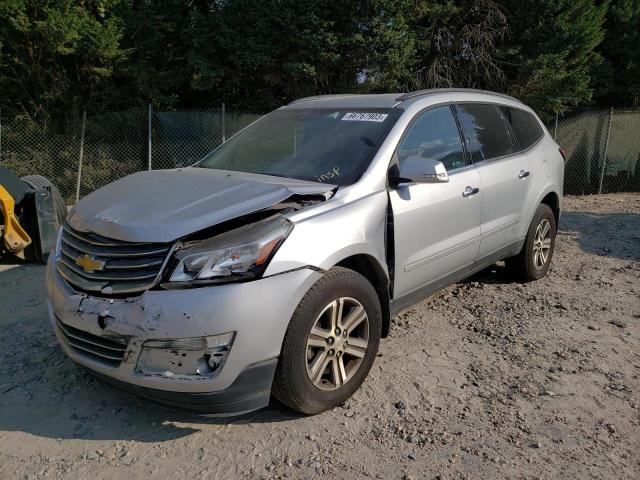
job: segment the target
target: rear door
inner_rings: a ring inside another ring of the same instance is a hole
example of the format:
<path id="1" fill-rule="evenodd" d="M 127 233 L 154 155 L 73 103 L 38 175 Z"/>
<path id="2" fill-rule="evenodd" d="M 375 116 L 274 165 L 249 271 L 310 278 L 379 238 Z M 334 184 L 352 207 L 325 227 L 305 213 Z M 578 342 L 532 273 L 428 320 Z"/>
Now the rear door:
<path id="1" fill-rule="evenodd" d="M 438 285 L 471 268 L 478 252 L 482 198 L 479 175 L 465 153 L 459 129 L 451 107 L 447 105 L 431 108 L 416 115 L 400 143 L 396 155 L 396 161 L 400 164 L 411 155 L 442 161 L 450 177 L 448 183 L 402 184 L 392 189 L 389 194 L 394 220 L 395 263 L 394 278 L 394 297 L 398 298 L 429 286 Z"/>
<path id="2" fill-rule="evenodd" d="M 545 134 L 544 130 L 536 116 L 530 112 L 519 108 L 508 106 L 502 106 L 501 111 L 509 126 L 518 147 L 518 155 L 526 158 L 527 169 L 518 173 L 519 177 L 526 186 L 527 193 L 521 214 L 520 237 L 524 237 L 528 227 L 528 222 L 531 218 L 532 212 L 538 206 L 534 204 L 542 179 L 550 176 L 549 164 L 547 162 L 548 151 L 539 147 Z M 555 148 L 550 150 L 555 155 L 557 151 Z"/>
<path id="3" fill-rule="evenodd" d="M 499 105 L 488 103 L 462 103 L 456 105 L 457 114 L 464 133 L 468 149 L 480 176 L 483 192 L 482 219 L 480 229 L 481 239 L 478 260 L 484 259 L 518 242 L 519 223 L 521 222 L 530 185 L 530 161 L 526 154 L 518 153 L 519 146 Z"/>

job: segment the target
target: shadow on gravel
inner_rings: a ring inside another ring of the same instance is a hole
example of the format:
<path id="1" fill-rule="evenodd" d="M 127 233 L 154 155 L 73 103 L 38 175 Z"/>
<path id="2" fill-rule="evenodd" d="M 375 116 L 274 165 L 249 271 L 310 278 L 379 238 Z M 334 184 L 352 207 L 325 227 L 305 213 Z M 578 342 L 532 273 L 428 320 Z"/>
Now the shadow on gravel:
<path id="1" fill-rule="evenodd" d="M 640 261 L 640 215 L 636 214 L 614 213 L 607 214 L 585 213 L 563 213 L 558 231 L 558 234 L 575 237 L 580 247 L 585 253 L 628 260 Z M 464 284 L 475 282 L 490 284 L 505 284 L 518 283 L 501 261 L 481 271 L 469 278 L 460 282 Z"/>
<path id="2" fill-rule="evenodd" d="M 143 442 L 163 442 L 185 437 L 200 431 L 203 426 L 213 426 L 222 434 L 234 425 L 253 423 L 274 423 L 295 420 L 302 417 L 274 401 L 267 408 L 239 416 L 223 418 L 176 410 L 139 398 L 96 380 L 66 359 L 60 360 L 61 353 L 56 352 L 51 355 L 50 369 L 56 369 L 55 374 L 12 378 L 18 383 L 8 386 L 1 384 L 2 400 L 0 404 L 0 431 L 20 431 L 37 436 L 60 439 L 105 440 L 123 441 L 132 440 Z M 73 381 L 73 386 L 64 393 L 59 395 L 60 382 L 56 379 L 62 376 Z"/>
<path id="3" fill-rule="evenodd" d="M 59 439 L 106 440 L 122 441 L 131 440 L 142 442 L 162 442 L 182 438 L 198 432 L 206 425 L 216 427 L 221 435 L 234 425 L 262 423 L 274 423 L 295 420 L 302 417 L 274 401 L 265 409 L 234 417 L 218 418 L 170 409 L 136 397 L 110 386 L 103 384 L 87 375 L 71 371 L 78 368 L 70 364 L 64 373 L 77 379 L 73 391 L 61 398 L 53 393 L 48 383 L 41 378 L 26 379 L 26 384 L 3 389 L 0 422 L 0 431 L 20 431 L 36 436 Z M 62 368 L 59 364 L 51 368 Z"/>
<path id="4" fill-rule="evenodd" d="M 75 365 L 66 357 L 57 343 L 48 320 L 44 295 L 44 267 L 40 265 L 21 265 L 13 268 L 0 270 L 0 431 L 20 431 L 36 436 L 60 439 L 134 440 L 144 442 L 162 442 L 188 436 L 199 431 L 201 426 L 212 426 L 222 435 L 235 424 L 285 422 L 301 417 L 275 402 L 263 410 L 236 417 L 215 418 L 169 409 L 121 391 L 97 380 Z"/>
<path id="5" fill-rule="evenodd" d="M 611 213 L 607 214 L 587 213 L 576 213 L 571 212 L 562 214 L 558 233 L 577 237 L 577 241 L 581 249 L 586 253 L 628 260 L 640 261 L 640 215 L 633 213 Z"/>
<path id="6" fill-rule="evenodd" d="M 515 279 L 513 274 L 505 267 L 504 262 L 500 262 L 500 263 L 492 265 L 461 281 L 460 284 L 479 283 L 485 284 L 504 285 L 516 283 L 520 283 Z"/>
<path id="7" fill-rule="evenodd" d="M 640 261 L 640 215 L 636 214 L 616 213 L 605 214 L 587 213 L 563 213 L 558 231 L 558 234 L 576 237 L 579 246 L 585 253 L 628 260 Z M 460 282 L 466 284 L 474 282 L 503 285 L 517 283 L 503 262 L 499 262 Z"/>

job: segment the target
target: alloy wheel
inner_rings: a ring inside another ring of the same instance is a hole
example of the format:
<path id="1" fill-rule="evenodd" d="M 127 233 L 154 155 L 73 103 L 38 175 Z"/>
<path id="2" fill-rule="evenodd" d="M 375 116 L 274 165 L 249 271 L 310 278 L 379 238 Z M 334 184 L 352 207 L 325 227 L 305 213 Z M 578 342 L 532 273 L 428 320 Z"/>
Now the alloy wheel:
<path id="1" fill-rule="evenodd" d="M 539 270 L 545 267 L 550 255 L 551 245 L 551 223 L 546 219 L 542 219 L 536 229 L 533 245 L 533 255 L 534 266 Z"/>
<path id="2" fill-rule="evenodd" d="M 306 350 L 306 368 L 308 377 L 317 388 L 324 390 L 337 390 L 350 380 L 359 369 L 366 354 L 369 341 L 369 321 L 365 308 L 358 300 L 348 297 L 341 297 L 329 303 L 316 318 L 307 339 Z"/>

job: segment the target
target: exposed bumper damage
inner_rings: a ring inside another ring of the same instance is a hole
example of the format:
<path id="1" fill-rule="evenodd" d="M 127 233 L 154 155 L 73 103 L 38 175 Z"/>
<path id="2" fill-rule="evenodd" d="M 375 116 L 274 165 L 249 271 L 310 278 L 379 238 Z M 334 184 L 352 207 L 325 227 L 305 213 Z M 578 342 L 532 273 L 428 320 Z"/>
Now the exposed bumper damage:
<path id="1" fill-rule="evenodd" d="M 127 386 L 135 393 L 171 405 L 222 414 L 238 413 L 263 407 L 268 403 L 272 378 L 286 328 L 296 306 L 304 294 L 321 274 L 311 269 L 301 269 L 250 282 L 180 290 L 150 290 L 132 298 L 102 298 L 75 291 L 64 281 L 51 260 L 47 267 L 47 289 L 49 316 L 60 344 L 73 361 L 120 386 Z"/>
<path id="2" fill-rule="evenodd" d="M 260 175 L 195 168 L 146 172 L 121 179 L 87 196 L 72 210 L 59 242 L 59 250 L 50 259 L 47 269 L 47 291 L 49 315 L 60 344 L 71 359 L 100 377 L 143 396 L 172 405 L 224 414 L 237 413 L 259 408 L 268 404 L 272 379 L 286 328 L 295 308 L 308 289 L 321 275 L 316 268 L 299 265 L 256 280 L 194 288 L 186 282 L 182 284 L 163 283 L 176 251 L 187 242 L 195 243 L 276 214 L 286 215 L 327 199 L 336 191 L 332 185 Z M 132 192 L 145 192 L 135 196 L 135 208 L 131 208 Z"/>

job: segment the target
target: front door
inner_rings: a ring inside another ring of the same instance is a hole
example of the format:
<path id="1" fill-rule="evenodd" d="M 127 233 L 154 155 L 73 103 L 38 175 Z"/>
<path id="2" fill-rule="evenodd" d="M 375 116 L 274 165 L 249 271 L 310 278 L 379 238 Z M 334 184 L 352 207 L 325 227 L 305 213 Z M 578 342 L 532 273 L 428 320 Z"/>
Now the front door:
<path id="1" fill-rule="evenodd" d="M 442 106 L 429 109 L 417 115 L 410 125 L 398 148 L 396 160 L 400 163 L 411 155 L 442 161 L 450 175 L 448 183 L 402 184 L 390 191 L 390 200 L 393 214 L 395 255 L 394 286 L 394 298 L 398 298 L 434 285 L 438 285 L 453 276 L 461 276 L 473 266 L 479 247 L 482 192 L 479 175 L 474 166 L 469 164 L 465 155 L 460 133 L 451 106 Z"/>

